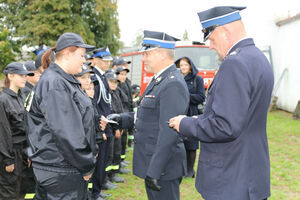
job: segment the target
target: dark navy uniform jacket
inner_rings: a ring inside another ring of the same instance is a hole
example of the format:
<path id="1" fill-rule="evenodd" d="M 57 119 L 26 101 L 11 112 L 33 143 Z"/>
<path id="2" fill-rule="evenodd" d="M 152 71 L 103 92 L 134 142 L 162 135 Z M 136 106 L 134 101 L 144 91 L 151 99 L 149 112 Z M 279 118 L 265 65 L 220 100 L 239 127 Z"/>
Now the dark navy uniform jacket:
<path id="1" fill-rule="evenodd" d="M 105 74 L 102 75 L 99 70 L 98 70 L 94 67 L 93 66 L 93 70 L 95 74 L 92 77 L 93 80 L 96 79 L 99 81 L 99 84 L 95 85 L 94 89 L 95 91 L 94 98 L 94 102 L 96 105 L 97 110 L 99 115 L 101 116 L 102 115 L 105 117 L 110 114 L 111 114 L 111 102 L 105 102 L 103 95 L 104 95 L 100 89 L 101 85 L 104 86 L 105 90 L 105 96 L 108 97 L 110 96 L 110 89 L 107 80 L 104 75 Z M 111 128 L 108 124 L 105 130 L 105 133 L 107 137 L 112 137 L 113 135 Z M 99 78 L 100 80 L 97 79 Z M 101 84 L 100 82 L 101 80 Z"/>
<path id="2" fill-rule="evenodd" d="M 227 55 L 222 64 L 209 89 L 205 109 L 203 115 L 199 115 L 197 119 L 189 117 L 183 118 L 180 124 L 180 133 L 185 136 L 198 138 L 201 142 L 201 146 L 196 183 L 196 187 L 205 199 L 222 200 L 259 200 L 267 198 L 270 194 L 270 168 L 267 135 L 266 134 L 266 127 L 267 113 L 270 102 L 274 79 L 271 67 L 267 59 L 261 51 L 255 47 L 253 40 L 249 38 L 241 41 L 234 45 Z"/>
<path id="3" fill-rule="evenodd" d="M 186 114 L 189 102 L 189 93 L 185 82 L 180 72 L 176 69 L 175 65 L 173 65 L 165 70 L 161 75 L 157 77 L 155 81 L 149 84 L 142 97 L 141 102 L 138 108 L 135 126 L 136 129 L 134 135 L 135 141 L 133 157 L 133 173 L 137 176 L 144 179 L 147 176 L 157 179 L 166 180 L 172 180 L 184 176 L 186 172 L 186 154 L 183 142 L 183 140 L 178 133 L 168 126 L 168 122 L 170 118 L 182 114 Z"/>
<path id="4" fill-rule="evenodd" d="M 88 175 L 93 171 L 96 160 L 93 154 L 95 146 L 95 138 L 94 109 L 91 101 L 84 91 L 81 90 L 79 81 L 73 76 L 64 72 L 56 63 L 51 63 L 49 67 L 43 74 L 41 78 L 29 95 L 25 103 L 25 125 L 29 144 L 28 151 L 28 155 L 32 161 L 32 167 L 47 170 L 51 167 L 51 171 L 59 172 L 63 171 L 73 173 L 79 173 L 83 175 Z"/>

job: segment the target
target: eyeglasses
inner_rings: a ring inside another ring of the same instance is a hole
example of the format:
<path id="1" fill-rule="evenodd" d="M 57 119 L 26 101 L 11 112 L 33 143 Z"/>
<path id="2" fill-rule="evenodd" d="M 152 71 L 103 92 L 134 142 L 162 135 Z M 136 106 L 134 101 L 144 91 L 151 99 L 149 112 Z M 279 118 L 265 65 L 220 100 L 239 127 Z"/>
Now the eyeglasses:
<path id="1" fill-rule="evenodd" d="M 215 25 L 202 29 L 202 31 L 204 35 L 204 40 L 205 42 L 212 33 L 215 29 L 215 28 L 219 26 L 217 23 L 216 25 Z"/>

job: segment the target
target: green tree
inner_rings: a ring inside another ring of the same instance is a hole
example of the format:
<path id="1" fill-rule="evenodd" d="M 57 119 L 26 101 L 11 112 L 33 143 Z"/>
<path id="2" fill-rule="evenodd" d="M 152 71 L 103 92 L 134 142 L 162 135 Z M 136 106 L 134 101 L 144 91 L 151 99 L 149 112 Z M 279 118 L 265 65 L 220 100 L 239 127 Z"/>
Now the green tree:
<path id="1" fill-rule="evenodd" d="M 21 38 L 22 45 L 33 46 L 39 46 L 43 44 L 50 46 L 54 46 L 59 36 L 65 32 L 75 32 L 80 34 L 87 43 L 99 46 L 100 47 L 108 45 L 113 53 L 116 53 L 119 47 L 120 30 L 118 24 L 117 1 L 109 0 L 25 0 L 0 0 L 0 23 L 3 23 L 10 31 L 14 37 Z"/>
<path id="2" fill-rule="evenodd" d="M 6 66 L 6 65 L 14 61 L 17 54 L 18 53 L 20 53 L 18 49 L 19 45 L 17 41 L 12 40 L 10 36 L 10 33 L 7 28 L 4 28 L 0 26 L 0 71 L 1 73 Z"/>
<path id="3" fill-rule="evenodd" d="M 139 29 L 136 34 L 136 38 L 132 43 L 133 46 L 137 46 L 138 47 L 142 45 L 144 36 L 143 31 L 142 29 Z"/>
<path id="4" fill-rule="evenodd" d="M 183 41 L 188 41 L 189 39 L 187 30 L 186 29 L 183 35 L 182 40 Z"/>

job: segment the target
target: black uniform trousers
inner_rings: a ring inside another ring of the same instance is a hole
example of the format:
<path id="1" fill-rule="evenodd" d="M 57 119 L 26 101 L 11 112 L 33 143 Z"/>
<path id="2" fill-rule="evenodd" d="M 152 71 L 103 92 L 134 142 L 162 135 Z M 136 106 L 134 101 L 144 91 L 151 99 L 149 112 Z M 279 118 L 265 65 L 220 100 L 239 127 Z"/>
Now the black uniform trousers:
<path id="1" fill-rule="evenodd" d="M 182 178 L 177 178 L 177 179 L 165 181 L 161 180 L 158 181 L 158 183 L 161 187 L 161 190 L 159 191 L 151 190 L 150 187 L 149 189 L 145 183 L 145 185 L 148 198 L 148 200 L 179 200 L 180 198 L 180 187 L 179 187 L 182 180 Z"/>
<path id="2" fill-rule="evenodd" d="M 123 129 L 123 135 L 121 137 L 121 159 L 124 160 L 126 156 L 126 152 L 127 140 L 128 131 L 127 129 Z"/>
<path id="3" fill-rule="evenodd" d="M 92 195 L 95 196 L 99 195 L 101 191 L 101 189 L 103 185 L 105 180 L 106 172 L 105 170 L 107 165 L 108 159 L 110 152 L 110 144 L 113 137 L 107 137 L 107 140 L 103 140 L 99 146 L 99 151 L 97 159 L 96 164 L 95 170 L 92 177 L 93 188 L 92 189 Z"/>
<path id="4" fill-rule="evenodd" d="M 121 159 L 121 138 L 117 138 L 113 137 L 112 140 L 112 142 L 110 144 L 110 150 L 107 167 L 109 170 L 107 172 L 109 176 L 113 175 L 113 173 L 115 173 L 119 170 Z"/>
<path id="5" fill-rule="evenodd" d="M 27 165 L 27 157 L 25 154 L 25 149 L 21 148 L 15 148 L 14 151 L 15 158 L 14 163 L 14 167 L 15 167 L 14 171 L 10 173 L 6 172 L 5 168 L 6 166 L 2 163 L 0 163 L 0 200 L 4 199 L 8 199 L 13 200 L 21 198 L 27 193 L 32 192 L 34 192 L 35 183 L 33 177 L 34 176 L 28 177 L 28 175 L 32 173 L 31 172 L 32 168 L 28 168 Z"/>
<path id="6" fill-rule="evenodd" d="M 59 172 L 54 172 L 49 170 L 45 170 L 34 168 L 33 169 L 36 180 L 36 192 L 35 199 L 38 200 L 46 200 L 44 199 L 51 200 L 87 200 L 87 182 L 83 178 L 82 174 L 63 171 Z"/>

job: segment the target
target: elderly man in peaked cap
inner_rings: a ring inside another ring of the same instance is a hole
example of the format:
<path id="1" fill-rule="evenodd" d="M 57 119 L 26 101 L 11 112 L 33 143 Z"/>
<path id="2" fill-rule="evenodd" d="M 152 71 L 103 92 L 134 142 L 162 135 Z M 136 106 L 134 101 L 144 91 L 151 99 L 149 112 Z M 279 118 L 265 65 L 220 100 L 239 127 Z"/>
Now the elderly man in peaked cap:
<path id="1" fill-rule="evenodd" d="M 177 130 L 179 134 L 188 137 L 200 139 L 201 145 L 196 183 L 197 189 L 205 199 L 219 200 L 262 200 L 270 197 L 270 167 L 266 126 L 267 114 L 274 82 L 272 69 L 266 57 L 255 45 L 252 39 L 247 37 L 239 12 L 246 7 L 229 7 L 217 7 L 198 13 L 203 28 L 204 40 L 210 40 L 210 49 L 216 50 L 223 60 L 219 70 L 208 90 L 206 106 L 203 114 L 195 117 L 178 116 L 170 120 L 170 126 Z"/>
<path id="2" fill-rule="evenodd" d="M 180 192 L 179 188 L 182 178 L 186 173 L 186 154 L 182 138 L 172 129 L 168 125 L 168 120 L 180 114 L 186 114 L 189 103 L 189 94 L 184 80 L 174 63 L 174 56 L 175 42 L 177 39 L 162 32 L 144 31 L 143 50 L 143 59 L 147 71 L 155 74 L 152 80 L 147 87 L 141 98 L 138 108 L 134 134 L 135 142 L 133 156 L 133 174 L 145 180 L 145 183 L 148 199 L 153 200 L 180 200 Z"/>

